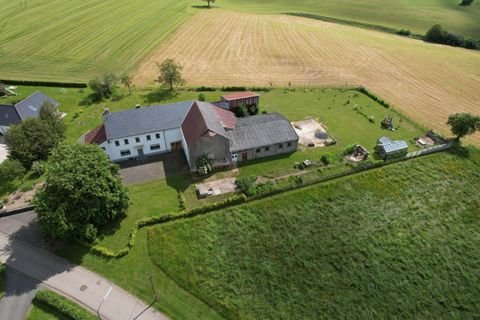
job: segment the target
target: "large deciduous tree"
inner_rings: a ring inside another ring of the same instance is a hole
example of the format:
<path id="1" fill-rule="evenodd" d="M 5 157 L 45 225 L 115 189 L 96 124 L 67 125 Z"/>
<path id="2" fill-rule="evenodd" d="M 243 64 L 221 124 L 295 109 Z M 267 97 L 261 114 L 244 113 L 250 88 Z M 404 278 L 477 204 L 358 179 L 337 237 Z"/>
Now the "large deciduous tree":
<path id="1" fill-rule="evenodd" d="M 186 81 L 182 78 L 181 71 L 184 68 L 179 64 L 178 64 L 172 59 L 165 59 L 161 64 L 157 63 L 158 69 L 159 67 L 159 72 L 158 81 L 161 85 L 168 86 L 170 90 L 173 90 L 174 85 L 183 85 Z"/>
<path id="2" fill-rule="evenodd" d="M 107 73 L 95 78 L 89 81 L 88 85 L 92 90 L 95 97 L 94 97 L 96 101 L 100 101 L 104 99 L 108 99 L 114 95 L 118 78 L 115 74 L 111 73 Z"/>
<path id="3" fill-rule="evenodd" d="M 450 115 L 448 119 L 447 123 L 451 128 L 452 133 L 456 135 L 458 140 L 467 135 L 473 134 L 478 130 L 480 130 L 480 117 L 467 113 L 455 113 L 457 114 Z"/>
<path id="4" fill-rule="evenodd" d="M 34 202 L 42 232 L 54 238 L 67 239 L 79 239 L 90 242 L 96 239 L 98 233 L 98 229 L 115 219 L 125 215 L 129 205 L 129 197 L 126 189 L 122 184 L 118 166 L 112 163 L 101 149 L 97 145 L 62 144 L 54 149 L 45 167 L 46 186 L 36 194 Z"/>
<path id="5" fill-rule="evenodd" d="M 5 136 L 5 142 L 9 151 L 9 157 L 18 160 L 25 168 L 29 169 L 34 161 L 42 160 L 46 160 L 50 151 L 64 139 L 65 135 L 65 126 L 55 108 L 49 104 L 45 104 L 41 107 L 39 118 L 29 118 L 19 124 L 10 127 Z"/>
<path id="6" fill-rule="evenodd" d="M 131 87 L 133 83 L 133 81 L 132 77 L 128 74 L 123 74 L 120 78 L 121 83 L 126 87 L 127 87 L 128 91 L 129 91 L 129 95 L 131 95 Z"/>

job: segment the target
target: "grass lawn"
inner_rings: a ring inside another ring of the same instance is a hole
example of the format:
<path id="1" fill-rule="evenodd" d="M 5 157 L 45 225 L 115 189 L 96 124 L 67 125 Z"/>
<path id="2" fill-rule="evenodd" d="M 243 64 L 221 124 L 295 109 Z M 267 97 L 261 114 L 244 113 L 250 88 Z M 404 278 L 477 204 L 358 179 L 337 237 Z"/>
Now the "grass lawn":
<path id="1" fill-rule="evenodd" d="M 1 55 L 0 66 L 2 76 L 9 79 L 40 80 L 84 81 L 104 72 L 119 72 L 129 71 L 137 65 L 145 56 L 182 23 L 196 12 L 186 0 L 177 1 L 169 0 L 151 1 L 145 0 L 135 1 L 123 0 L 117 1 L 111 0 L 103 1 L 55 0 L 46 2 L 37 0 L 19 1 L 0 0 L 0 18 L 1 23 L 0 30 Z"/>
<path id="2" fill-rule="evenodd" d="M 399 0 L 395 1 L 381 0 L 358 1 L 350 0 L 339 1 L 329 0 L 324 1 L 308 0 L 295 1 L 281 0 L 268 0 L 264 1 L 246 0 L 225 0 L 215 5 L 224 8 L 254 13 L 274 13 L 297 12 L 310 13 L 378 25 L 401 29 L 408 29 L 416 33 L 424 34 L 432 26 L 439 23 L 447 29 L 453 32 L 480 39 L 480 4 L 475 2 L 469 7 L 459 6 L 460 1 L 440 0 Z"/>
<path id="3" fill-rule="evenodd" d="M 153 228 L 149 240 L 149 252 L 154 263 L 179 283 L 227 318 L 232 319 L 248 319 L 387 318 L 392 316 L 400 318 L 471 318 L 479 314 L 480 279 L 478 275 L 478 257 L 480 253 L 479 195 L 480 179 L 480 151 L 472 148 L 468 158 L 453 154 L 442 153 L 382 168 L 324 184 L 302 189 L 234 208 L 219 211 L 186 221 L 179 221 Z"/>

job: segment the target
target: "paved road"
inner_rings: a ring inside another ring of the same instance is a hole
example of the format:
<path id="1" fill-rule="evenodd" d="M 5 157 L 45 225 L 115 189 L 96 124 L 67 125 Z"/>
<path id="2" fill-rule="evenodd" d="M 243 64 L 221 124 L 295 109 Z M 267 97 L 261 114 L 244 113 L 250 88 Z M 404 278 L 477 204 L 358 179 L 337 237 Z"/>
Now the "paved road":
<path id="1" fill-rule="evenodd" d="M 0 219 L 0 261 L 4 262 L 19 276 L 25 278 L 23 283 L 18 282 L 10 297 L 12 301 L 15 296 L 22 297 L 31 293 L 31 286 L 26 285 L 28 280 L 39 283 L 64 295 L 95 312 L 102 302 L 100 313 L 103 319 L 114 320 L 132 320 L 148 307 L 147 305 L 118 287 L 112 284 L 100 276 L 81 267 L 73 265 L 67 261 L 41 248 L 39 244 L 38 227 L 34 219 L 34 213 L 30 212 Z M 167 319 L 167 317 L 153 309 L 148 309 L 139 316 L 138 320 L 154 320 Z M 9 307 L 13 310 L 16 306 L 11 303 Z M 110 293 L 107 298 L 103 300 L 108 291 Z M 17 305 L 21 305 L 20 301 Z"/>

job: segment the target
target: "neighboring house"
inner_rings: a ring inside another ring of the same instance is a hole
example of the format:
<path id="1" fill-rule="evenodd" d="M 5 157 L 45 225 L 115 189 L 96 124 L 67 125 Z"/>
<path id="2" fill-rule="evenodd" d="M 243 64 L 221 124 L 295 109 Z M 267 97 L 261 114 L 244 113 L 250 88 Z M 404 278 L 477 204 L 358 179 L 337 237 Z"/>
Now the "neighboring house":
<path id="1" fill-rule="evenodd" d="M 276 113 L 237 119 L 232 112 L 223 109 L 206 102 L 192 101 L 187 101 L 160 106 L 147 107 L 112 113 L 107 111 L 104 115 L 104 123 L 85 135 L 85 143 L 98 144 L 109 156 L 112 161 L 119 161 L 179 150 L 183 150 L 191 170 L 195 172 L 197 159 L 205 153 L 213 162 L 214 166 L 227 166 L 239 161 L 292 152 L 297 149 L 298 137 L 287 119 Z"/>
<path id="2" fill-rule="evenodd" d="M 404 156 L 408 153 L 408 145 L 405 141 L 401 140 L 394 141 L 387 137 L 382 137 L 378 139 L 376 149 L 377 154 L 383 159 L 386 160 L 399 157 Z"/>
<path id="3" fill-rule="evenodd" d="M 221 101 L 215 104 L 223 104 L 224 106 L 228 106 L 228 110 L 233 110 L 237 107 L 242 106 L 254 106 L 252 105 L 258 106 L 260 97 L 257 93 L 253 92 L 245 91 L 247 92 L 241 92 L 233 93 L 221 96 Z"/>
<path id="4" fill-rule="evenodd" d="M 14 105 L 0 105 L 0 134 L 2 135 L 6 133 L 11 125 L 18 124 L 30 117 L 36 118 L 39 116 L 40 110 L 43 104 L 47 102 L 51 104 L 55 107 L 59 107 L 59 103 L 40 92 L 36 92 Z"/>

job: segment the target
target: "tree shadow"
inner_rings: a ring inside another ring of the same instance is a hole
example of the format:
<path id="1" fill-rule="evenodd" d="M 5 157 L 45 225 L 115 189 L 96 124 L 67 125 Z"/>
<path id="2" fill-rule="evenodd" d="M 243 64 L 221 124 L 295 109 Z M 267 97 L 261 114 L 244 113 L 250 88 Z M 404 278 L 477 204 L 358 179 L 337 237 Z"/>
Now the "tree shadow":
<path id="1" fill-rule="evenodd" d="M 448 151 L 449 153 L 454 155 L 460 158 L 465 159 L 469 158 L 471 152 L 469 148 L 467 147 L 462 146 L 460 143 L 456 142 L 455 143 Z"/>
<path id="2" fill-rule="evenodd" d="M 147 94 L 142 96 L 144 98 L 144 102 L 149 103 L 160 102 L 170 100 L 175 98 L 180 94 L 176 91 L 174 90 L 164 89 L 160 89 L 162 88 L 151 91 Z"/>
<path id="3" fill-rule="evenodd" d="M 192 8 L 199 9 L 212 9 L 216 8 L 214 6 L 202 5 L 191 5 Z"/>

